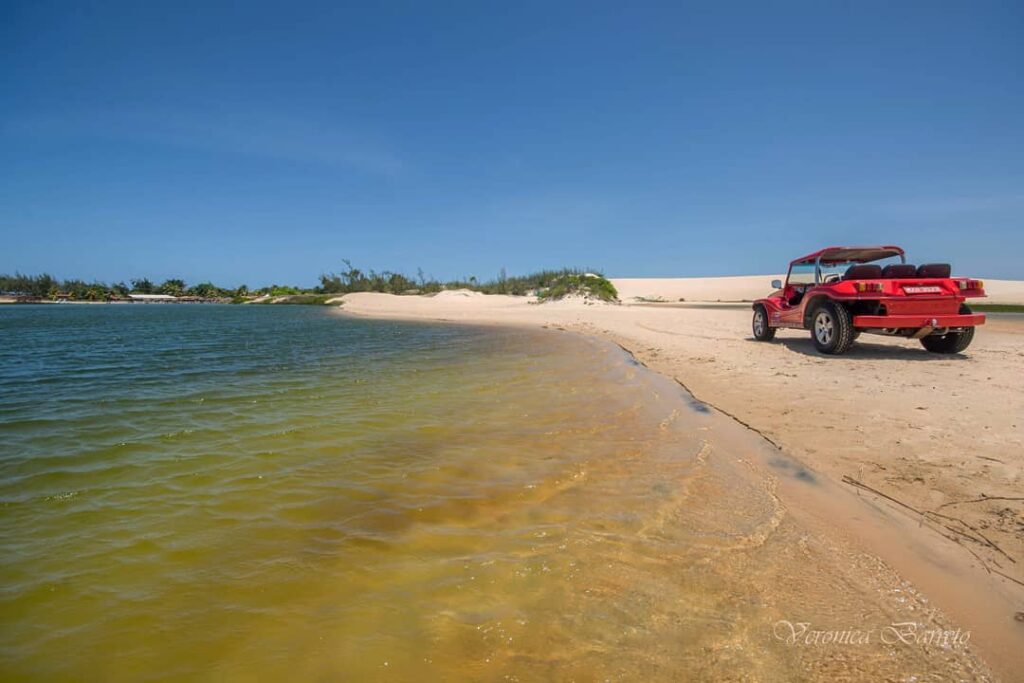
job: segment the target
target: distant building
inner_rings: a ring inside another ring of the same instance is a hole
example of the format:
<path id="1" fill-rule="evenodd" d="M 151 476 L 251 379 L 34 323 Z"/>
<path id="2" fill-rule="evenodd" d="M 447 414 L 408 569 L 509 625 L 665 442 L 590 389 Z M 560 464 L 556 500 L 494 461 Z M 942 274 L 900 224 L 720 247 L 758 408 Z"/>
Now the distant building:
<path id="1" fill-rule="evenodd" d="M 173 302 L 177 301 L 177 298 L 171 295 L 161 294 L 129 294 L 128 298 L 134 302 L 148 303 L 165 302 Z"/>

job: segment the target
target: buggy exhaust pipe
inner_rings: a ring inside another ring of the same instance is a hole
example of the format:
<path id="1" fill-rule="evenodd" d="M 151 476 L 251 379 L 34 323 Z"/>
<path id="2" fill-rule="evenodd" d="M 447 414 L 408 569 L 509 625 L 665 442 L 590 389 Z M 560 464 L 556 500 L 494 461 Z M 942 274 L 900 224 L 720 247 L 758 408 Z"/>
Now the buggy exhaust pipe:
<path id="1" fill-rule="evenodd" d="M 931 334 L 935 330 L 938 325 L 936 319 L 931 319 L 928 324 L 924 327 L 920 328 L 917 332 L 912 335 L 911 338 L 916 339 L 920 339 Z"/>

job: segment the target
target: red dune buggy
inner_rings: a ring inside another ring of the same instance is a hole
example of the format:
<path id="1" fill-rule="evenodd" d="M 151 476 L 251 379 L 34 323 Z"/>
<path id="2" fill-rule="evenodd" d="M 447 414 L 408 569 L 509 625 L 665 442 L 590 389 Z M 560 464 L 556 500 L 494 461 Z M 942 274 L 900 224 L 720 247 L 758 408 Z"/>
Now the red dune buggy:
<path id="1" fill-rule="evenodd" d="M 930 264 L 915 266 L 907 264 L 903 249 L 895 246 L 829 247 L 792 261 L 785 283 L 775 280 L 770 285 L 778 291 L 753 303 L 753 336 L 758 341 L 771 341 L 779 327 L 810 330 L 812 340 L 818 350 L 827 354 L 844 354 L 862 332 L 918 339 L 927 351 L 952 355 L 965 350 L 972 341 L 976 326 L 984 324 L 985 315 L 973 313 L 965 303 L 967 297 L 985 297 L 982 280 L 952 277 L 950 264 Z"/>

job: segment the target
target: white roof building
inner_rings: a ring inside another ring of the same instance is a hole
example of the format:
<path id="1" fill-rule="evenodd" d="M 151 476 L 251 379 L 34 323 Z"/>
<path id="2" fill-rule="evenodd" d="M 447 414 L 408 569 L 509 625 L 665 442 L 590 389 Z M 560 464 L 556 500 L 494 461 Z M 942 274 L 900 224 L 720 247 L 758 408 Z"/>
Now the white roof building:
<path id="1" fill-rule="evenodd" d="M 128 294 L 129 298 L 134 301 L 147 302 L 170 302 L 175 301 L 178 299 L 171 295 L 159 294 Z"/>

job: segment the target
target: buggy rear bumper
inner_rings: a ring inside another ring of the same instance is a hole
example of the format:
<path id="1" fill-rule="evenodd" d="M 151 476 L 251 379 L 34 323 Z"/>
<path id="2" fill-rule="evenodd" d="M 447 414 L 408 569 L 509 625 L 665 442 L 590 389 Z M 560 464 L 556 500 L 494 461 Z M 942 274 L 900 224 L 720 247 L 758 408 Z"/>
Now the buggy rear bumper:
<path id="1" fill-rule="evenodd" d="M 912 315 L 885 315 L 881 316 L 863 315 L 857 315 L 853 317 L 853 327 L 858 328 L 884 328 L 888 329 L 907 328 L 919 328 L 930 327 L 934 328 L 957 327 L 970 327 L 983 325 L 986 318 L 984 314 L 942 314 L 936 315 L 914 314 Z"/>

